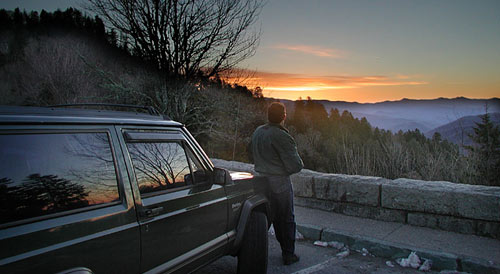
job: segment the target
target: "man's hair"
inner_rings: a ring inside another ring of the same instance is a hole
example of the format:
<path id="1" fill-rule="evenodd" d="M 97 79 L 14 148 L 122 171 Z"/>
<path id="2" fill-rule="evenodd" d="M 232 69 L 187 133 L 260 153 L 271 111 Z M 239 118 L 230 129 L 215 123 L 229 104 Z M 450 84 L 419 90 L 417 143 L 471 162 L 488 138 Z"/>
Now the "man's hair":
<path id="1" fill-rule="evenodd" d="M 279 123 L 284 120 L 285 116 L 285 109 L 286 111 L 285 105 L 279 102 L 272 102 L 268 108 L 268 118 L 269 122 L 274 123 Z"/>

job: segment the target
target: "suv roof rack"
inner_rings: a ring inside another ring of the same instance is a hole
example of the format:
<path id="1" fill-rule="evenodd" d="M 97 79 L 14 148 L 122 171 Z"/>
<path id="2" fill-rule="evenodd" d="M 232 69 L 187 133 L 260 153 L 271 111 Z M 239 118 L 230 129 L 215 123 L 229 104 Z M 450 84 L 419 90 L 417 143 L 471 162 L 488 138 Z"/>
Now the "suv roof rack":
<path id="1" fill-rule="evenodd" d="M 158 110 L 151 106 L 141 106 L 137 105 L 121 104 L 116 104 L 96 103 L 77 103 L 73 104 L 69 104 L 51 105 L 47 107 L 51 107 L 55 108 L 60 107 L 115 107 L 120 108 L 139 109 L 146 110 L 149 115 L 160 116 L 168 119 L 170 117 L 164 116 L 158 111 Z"/>

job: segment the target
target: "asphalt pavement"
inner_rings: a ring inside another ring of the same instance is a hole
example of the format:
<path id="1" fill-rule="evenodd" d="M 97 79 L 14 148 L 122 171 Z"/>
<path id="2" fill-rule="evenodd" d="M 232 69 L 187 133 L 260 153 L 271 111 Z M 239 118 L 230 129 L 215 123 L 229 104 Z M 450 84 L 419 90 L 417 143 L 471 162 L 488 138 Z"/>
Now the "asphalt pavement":
<path id="1" fill-rule="evenodd" d="M 269 233 L 268 268 L 267 274 L 283 274 L 287 273 L 300 274 L 319 274 L 328 273 L 343 274 L 360 273 L 364 274 L 368 273 L 373 274 L 417 274 L 422 272 L 407 268 L 403 268 L 397 265 L 391 267 L 386 265 L 386 259 L 374 257 L 368 255 L 364 256 L 358 252 L 353 252 L 348 256 L 341 258 L 336 255 L 343 251 L 334 248 L 314 246 L 312 241 L 305 239 L 296 242 L 296 252 L 301 258 L 299 262 L 291 265 L 283 265 L 281 257 L 281 250 L 275 236 Z M 195 272 L 195 274 L 235 274 L 237 267 L 237 257 L 225 256 Z"/>
<path id="2" fill-rule="evenodd" d="M 407 258 L 414 251 L 422 263 L 428 259 L 432 264 L 431 273 L 472 273 L 476 274 L 500 273 L 500 241 L 489 238 L 419 227 L 397 223 L 380 221 L 343 215 L 325 211 L 296 206 L 295 211 L 297 229 L 305 238 L 296 242 L 296 253 L 302 258 L 298 263 L 287 266 L 283 265 L 279 245 L 270 229 L 269 236 L 268 274 L 283 273 L 306 274 L 341 273 L 423 273 L 410 267 L 403 268 L 398 263 Z M 237 257 L 226 256 L 197 271 L 196 274 L 215 273 L 225 274 L 236 273 Z M 332 248 L 333 243 L 346 245 L 343 249 Z M 347 250 L 349 251 L 347 256 L 338 256 Z M 330 246 L 322 247 L 317 245 L 329 243 Z"/>

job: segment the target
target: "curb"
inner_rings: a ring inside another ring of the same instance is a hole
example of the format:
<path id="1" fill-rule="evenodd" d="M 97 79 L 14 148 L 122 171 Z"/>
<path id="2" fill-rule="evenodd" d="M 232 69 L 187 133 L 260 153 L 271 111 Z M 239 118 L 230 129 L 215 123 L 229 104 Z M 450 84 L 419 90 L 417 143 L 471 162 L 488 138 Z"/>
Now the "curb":
<path id="1" fill-rule="evenodd" d="M 419 257 L 432 260 L 432 270 L 439 271 L 445 270 L 462 271 L 473 273 L 488 273 L 500 274 L 500 265 L 496 265 L 492 262 L 477 258 L 460 256 L 444 252 L 416 248 L 411 246 L 382 240 L 364 236 L 355 235 L 344 231 L 340 231 L 321 227 L 316 225 L 302 224 L 297 224 L 297 229 L 305 238 L 313 241 L 318 240 L 326 242 L 335 241 L 344 243 L 354 250 L 360 250 L 365 247 L 369 252 L 375 256 L 394 260 L 398 258 L 408 257 L 411 252 L 415 251 Z"/>

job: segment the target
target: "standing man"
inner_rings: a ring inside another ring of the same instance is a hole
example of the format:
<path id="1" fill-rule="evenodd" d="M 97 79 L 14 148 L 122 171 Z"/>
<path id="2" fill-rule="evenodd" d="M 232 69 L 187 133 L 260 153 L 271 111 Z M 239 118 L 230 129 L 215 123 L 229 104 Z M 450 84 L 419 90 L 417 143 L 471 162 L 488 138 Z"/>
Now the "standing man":
<path id="1" fill-rule="evenodd" d="M 293 190 L 291 184 L 290 175 L 299 172 L 303 167 L 303 163 L 298 153 L 296 144 L 294 140 L 289 134 L 287 129 L 282 126 L 286 118 L 286 111 L 285 107 L 282 103 L 274 102 L 268 108 L 268 117 L 269 123 L 259 126 L 252 135 L 249 151 L 250 160 L 254 161 L 255 167 L 255 171 L 261 175 L 266 177 L 269 185 L 269 197 L 271 201 L 272 221 L 275 231 L 277 239 L 281 245 L 283 262 L 286 266 L 299 261 L 299 257 L 295 253 L 295 240 L 296 224 L 294 218 Z"/>

